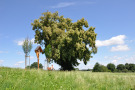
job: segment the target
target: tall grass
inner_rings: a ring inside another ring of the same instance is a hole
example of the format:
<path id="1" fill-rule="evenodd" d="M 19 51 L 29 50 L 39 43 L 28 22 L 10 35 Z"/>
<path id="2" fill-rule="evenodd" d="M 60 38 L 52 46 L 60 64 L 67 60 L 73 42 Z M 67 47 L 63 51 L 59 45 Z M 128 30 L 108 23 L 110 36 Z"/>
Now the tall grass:
<path id="1" fill-rule="evenodd" d="M 0 90 L 39 90 L 131 90 L 135 89 L 135 73 L 97 73 L 82 71 L 53 71 L 35 70 L 30 70 L 16 69 L 10 68 L 0 67 Z"/>

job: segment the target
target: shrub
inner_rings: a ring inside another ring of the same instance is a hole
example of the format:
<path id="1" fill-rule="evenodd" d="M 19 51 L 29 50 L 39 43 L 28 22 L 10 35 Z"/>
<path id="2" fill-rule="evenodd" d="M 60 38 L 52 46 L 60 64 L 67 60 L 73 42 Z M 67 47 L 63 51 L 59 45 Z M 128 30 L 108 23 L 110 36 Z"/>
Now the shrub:
<path id="1" fill-rule="evenodd" d="M 129 71 L 127 69 L 123 69 L 122 72 L 126 72 L 125 73 Z"/>

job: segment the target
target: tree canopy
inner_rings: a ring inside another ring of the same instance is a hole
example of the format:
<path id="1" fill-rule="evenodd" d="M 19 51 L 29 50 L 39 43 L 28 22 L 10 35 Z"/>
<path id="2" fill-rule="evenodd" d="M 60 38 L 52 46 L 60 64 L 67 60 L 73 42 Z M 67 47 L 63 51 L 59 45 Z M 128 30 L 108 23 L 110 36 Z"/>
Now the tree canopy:
<path id="1" fill-rule="evenodd" d="M 83 18 L 79 20 L 76 22 L 71 22 L 73 21 L 69 18 L 64 18 L 64 16 L 60 16 L 59 17 L 58 12 L 53 13 L 49 12 L 44 12 L 46 13 L 42 13 L 42 15 L 39 19 L 35 19 L 33 23 L 32 24 L 33 28 L 32 28 L 35 32 L 35 43 L 43 45 L 45 45 L 45 48 L 49 45 L 51 46 L 51 56 L 48 57 L 56 63 L 60 65 L 63 70 L 72 70 L 74 67 L 79 65 L 78 60 L 82 61 L 83 59 L 84 64 L 88 64 L 87 63 L 92 57 L 92 52 L 93 54 L 97 53 L 97 48 L 95 45 L 96 37 L 97 35 L 94 30 L 96 29 L 93 27 L 89 27 L 87 20 L 86 20 Z M 44 51 L 43 53 L 45 53 L 45 49 Z M 86 29 L 88 30 L 85 30 Z"/>
<path id="2" fill-rule="evenodd" d="M 117 64 L 117 69 L 121 71 L 125 69 L 125 65 L 121 64 L 119 64 L 118 66 Z"/>
<path id="3" fill-rule="evenodd" d="M 105 66 L 98 63 L 97 62 L 94 66 L 92 71 L 95 72 L 108 72 L 108 68 Z"/>
<path id="4" fill-rule="evenodd" d="M 27 38 L 26 38 L 23 43 L 22 48 L 26 56 L 28 56 L 32 48 L 32 42 Z"/>
<path id="5" fill-rule="evenodd" d="M 115 65 L 113 63 L 109 63 L 107 66 L 107 68 L 113 72 L 114 72 L 115 68 Z"/>

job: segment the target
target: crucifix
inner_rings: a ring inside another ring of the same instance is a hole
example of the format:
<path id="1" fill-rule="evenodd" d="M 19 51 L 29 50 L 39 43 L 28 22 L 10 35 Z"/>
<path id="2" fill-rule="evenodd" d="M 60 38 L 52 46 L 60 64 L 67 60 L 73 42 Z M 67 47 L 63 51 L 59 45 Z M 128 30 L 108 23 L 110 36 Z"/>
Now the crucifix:
<path id="1" fill-rule="evenodd" d="M 36 56 L 37 56 L 38 68 L 39 70 L 39 56 L 40 52 L 43 52 L 42 48 L 40 47 L 42 46 L 38 46 L 35 50 Z"/>

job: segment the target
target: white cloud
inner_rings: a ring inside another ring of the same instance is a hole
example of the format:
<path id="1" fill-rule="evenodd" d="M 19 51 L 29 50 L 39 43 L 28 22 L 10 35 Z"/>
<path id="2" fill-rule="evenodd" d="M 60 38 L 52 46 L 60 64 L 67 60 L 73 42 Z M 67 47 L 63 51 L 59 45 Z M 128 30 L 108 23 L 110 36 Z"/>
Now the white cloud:
<path id="1" fill-rule="evenodd" d="M 31 42 L 34 43 L 35 38 L 33 38 L 32 37 Z"/>
<path id="2" fill-rule="evenodd" d="M 30 60 L 37 59 L 35 57 L 31 56 L 30 55 Z"/>
<path id="3" fill-rule="evenodd" d="M 17 44 L 19 45 L 23 45 L 23 41 L 18 41 Z"/>
<path id="4" fill-rule="evenodd" d="M 20 64 L 24 63 L 24 61 L 20 61 L 16 63 L 15 66 L 19 66 Z"/>
<path id="5" fill-rule="evenodd" d="M 113 60 L 112 63 L 115 64 L 116 64 L 118 60 Z"/>
<path id="6" fill-rule="evenodd" d="M 21 64 L 16 63 L 15 66 L 19 66 Z"/>
<path id="7" fill-rule="evenodd" d="M 4 62 L 4 60 L 0 60 L 0 64 Z"/>
<path id="8" fill-rule="evenodd" d="M 24 61 L 20 61 L 16 63 L 22 64 L 20 63 L 24 63 Z"/>
<path id="9" fill-rule="evenodd" d="M 135 40 L 126 40 L 127 43 L 134 43 L 135 41 Z"/>
<path id="10" fill-rule="evenodd" d="M 135 55 L 130 56 L 130 57 L 126 55 L 122 56 L 105 56 L 104 58 L 105 60 L 109 60 L 110 62 L 115 64 L 115 65 L 129 63 L 134 63 L 135 65 Z"/>
<path id="11" fill-rule="evenodd" d="M 76 4 L 73 2 L 60 2 L 62 3 L 58 3 L 57 5 L 53 6 L 50 7 L 52 8 L 59 8 L 71 6 Z"/>
<path id="12" fill-rule="evenodd" d="M 20 41 L 15 41 L 17 44 L 18 45 L 20 46 L 24 44 L 22 43 L 25 41 L 21 40 L 18 40 Z M 33 38 L 32 38 L 31 41 L 33 44 L 35 39 Z"/>
<path id="13" fill-rule="evenodd" d="M 19 55 L 24 55 L 24 53 L 19 51 L 16 53 Z"/>
<path id="14" fill-rule="evenodd" d="M 123 58 L 127 58 L 124 56 L 123 57 L 117 56 L 105 56 L 104 59 L 106 60 L 110 60 L 111 62 L 112 63 L 116 65 L 117 64 L 121 61 L 125 59 Z"/>
<path id="15" fill-rule="evenodd" d="M 105 56 L 104 59 L 107 60 L 120 60 L 126 57 L 114 56 Z"/>
<path id="16" fill-rule="evenodd" d="M 99 47 L 106 46 L 117 45 L 124 44 L 125 43 L 124 39 L 127 37 L 124 35 L 119 35 L 115 37 L 113 37 L 108 40 L 100 41 L 102 40 L 96 40 L 96 46 Z"/>
<path id="17" fill-rule="evenodd" d="M 135 63 L 135 55 L 134 55 L 130 57 L 125 59 L 126 62 L 129 63 Z"/>
<path id="18" fill-rule="evenodd" d="M 117 51 L 126 51 L 130 50 L 128 46 L 126 45 L 117 45 L 116 47 L 112 47 L 111 50 L 112 52 Z"/>
<path id="19" fill-rule="evenodd" d="M 8 53 L 8 51 L 0 51 L 0 53 Z"/>

